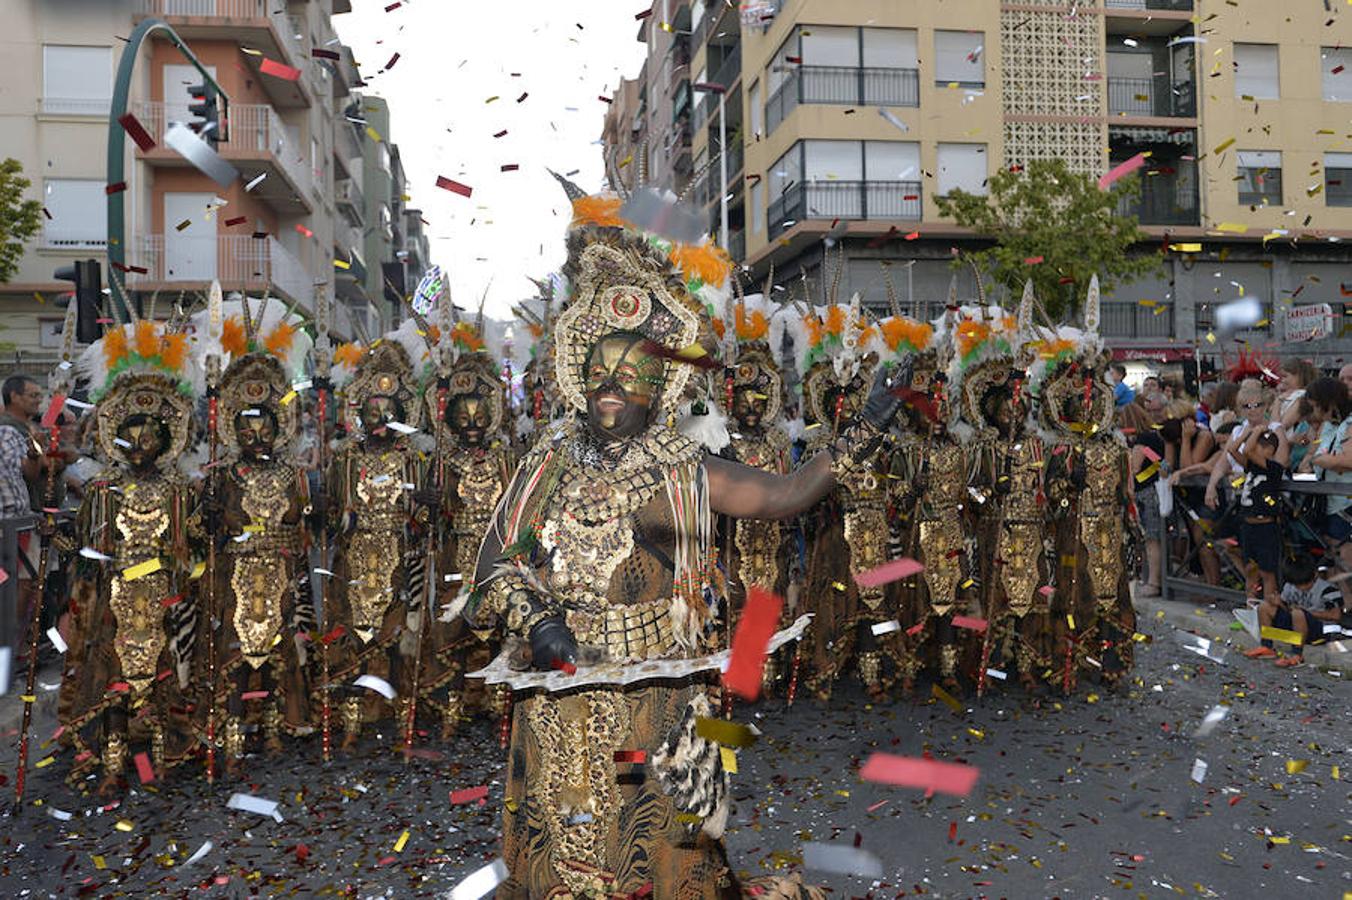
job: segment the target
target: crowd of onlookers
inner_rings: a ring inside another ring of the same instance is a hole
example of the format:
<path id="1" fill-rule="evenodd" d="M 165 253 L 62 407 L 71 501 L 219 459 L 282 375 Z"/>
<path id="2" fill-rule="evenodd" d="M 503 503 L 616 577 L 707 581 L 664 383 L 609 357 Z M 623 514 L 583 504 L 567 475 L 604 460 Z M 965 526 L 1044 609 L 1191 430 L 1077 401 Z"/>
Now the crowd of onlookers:
<path id="1" fill-rule="evenodd" d="M 1130 478 L 1145 543 L 1144 563 L 1137 596 L 1159 596 L 1165 570 L 1213 585 L 1241 589 L 1257 612 L 1257 623 L 1287 639 L 1289 655 L 1279 656 L 1268 636 L 1248 656 L 1277 658 L 1278 666 L 1300 665 L 1303 644 L 1323 640 L 1326 623 L 1338 625 L 1352 607 L 1352 362 L 1330 375 L 1302 358 L 1264 364 L 1249 357 L 1242 369 L 1201 385 L 1197 399 L 1188 396 L 1181 381 L 1149 375 L 1134 387 L 1127 383 L 1127 368 L 1114 362 L 1111 372 L 1119 426 L 1130 446 Z"/>

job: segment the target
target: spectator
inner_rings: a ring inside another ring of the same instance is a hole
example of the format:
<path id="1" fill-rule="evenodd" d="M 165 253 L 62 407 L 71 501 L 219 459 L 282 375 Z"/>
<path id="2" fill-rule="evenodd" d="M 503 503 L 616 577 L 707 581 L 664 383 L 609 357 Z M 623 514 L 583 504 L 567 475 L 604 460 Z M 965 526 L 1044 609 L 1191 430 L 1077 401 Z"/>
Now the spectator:
<path id="1" fill-rule="evenodd" d="M 1119 409 L 1132 402 L 1136 393 L 1125 383 L 1126 369 L 1124 365 L 1118 362 L 1114 362 L 1109 365 L 1108 377 L 1113 386 L 1113 391 L 1115 406 Z"/>
<path id="2" fill-rule="evenodd" d="M 1176 467 L 1169 480 L 1177 500 L 1190 512 L 1183 519 L 1193 543 L 1198 549 L 1198 558 L 1204 578 L 1208 584 L 1218 585 L 1220 581 L 1220 562 L 1213 545 L 1220 512 L 1203 504 L 1204 489 L 1193 486 L 1179 486 L 1180 479 L 1209 474 L 1217 454 L 1223 452 L 1217 445 L 1217 436 L 1191 416 L 1179 415 L 1166 421 L 1160 432 L 1166 442 L 1177 442 Z"/>
<path id="3" fill-rule="evenodd" d="M 1240 548 L 1248 567 L 1246 573 L 1248 597 L 1255 598 L 1260 587 L 1264 601 L 1275 600 L 1278 592 L 1277 576 L 1283 545 L 1279 521 L 1282 482 L 1291 450 L 1284 429 L 1278 424 L 1266 429 L 1261 423 L 1247 423 L 1237 440 L 1238 448 L 1228 452 L 1244 466 L 1244 477 L 1239 497 L 1239 504 L 1242 521 L 1240 532 Z"/>
<path id="4" fill-rule="evenodd" d="M 1352 362 L 1344 365 L 1339 369 L 1338 378 L 1352 393 Z"/>
<path id="5" fill-rule="evenodd" d="M 1338 484 L 1352 494 L 1352 443 L 1346 439 L 1352 430 L 1352 395 L 1341 380 L 1321 376 L 1314 380 L 1307 389 L 1306 397 L 1311 407 L 1311 426 L 1318 428 L 1318 441 L 1303 461 L 1302 468 L 1317 475 L 1321 481 Z M 1352 572 L 1352 496 L 1331 494 L 1326 497 L 1325 515 L 1322 531 L 1325 542 L 1336 552 L 1345 572 Z M 1352 600 L 1352 587 L 1345 578 L 1341 583 L 1346 599 Z"/>
<path id="6" fill-rule="evenodd" d="M 1216 385 L 1212 398 L 1208 406 L 1209 415 L 1207 425 L 1214 433 L 1227 422 L 1236 420 L 1237 413 L 1239 384 L 1229 381 L 1225 381 Z"/>
<path id="7" fill-rule="evenodd" d="M 1282 374 L 1269 416 L 1272 421 L 1280 421 L 1290 431 L 1298 421 L 1298 401 L 1304 397 L 1307 386 L 1320 375 L 1309 361 L 1301 359 L 1291 359 L 1282 365 Z"/>
<path id="8" fill-rule="evenodd" d="M 1159 376 L 1154 374 L 1150 374 L 1143 379 L 1140 393 L 1161 393 L 1161 382 Z"/>
<path id="9" fill-rule="evenodd" d="M 1242 458 L 1245 451 L 1242 440 L 1257 433 L 1246 426 L 1266 424 L 1266 411 L 1271 402 L 1270 391 L 1264 383 L 1256 379 L 1246 378 L 1239 386 L 1236 396 L 1235 404 L 1242 427 L 1234 430 L 1226 445 L 1226 453 L 1218 456 L 1210 477 L 1205 496 L 1205 504 L 1213 509 L 1219 507 L 1219 487 L 1222 479 L 1228 474 L 1240 475 L 1245 467 Z"/>
<path id="10" fill-rule="evenodd" d="M 1161 390 L 1168 402 L 1187 399 L 1182 383 L 1176 379 L 1172 378 L 1165 378 L 1161 380 Z"/>
<path id="11" fill-rule="evenodd" d="M 0 387 L 0 398 L 5 406 L 0 415 L 0 519 L 26 515 L 31 511 L 29 484 L 37 480 L 39 472 L 39 445 L 35 443 L 31 421 L 39 413 L 43 393 L 37 382 L 23 375 L 14 375 L 6 379 Z"/>
<path id="12" fill-rule="evenodd" d="M 1167 449 L 1159 428 L 1164 412 L 1165 401 L 1162 393 L 1153 391 L 1139 395 L 1137 404 L 1130 405 L 1141 410 L 1129 441 L 1130 445 L 1130 470 L 1138 519 L 1145 536 L 1146 568 L 1144 582 L 1139 591 L 1139 597 L 1159 597 L 1162 581 L 1162 535 L 1163 525 L 1158 484 L 1162 473 L 1167 477 L 1168 472 Z"/>
<path id="13" fill-rule="evenodd" d="M 1266 598 L 1258 610 L 1259 628 L 1270 627 L 1296 632 L 1301 639 L 1294 654 L 1277 661 L 1279 667 L 1289 667 L 1303 664 L 1303 646 L 1322 641 L 1324 622 L 1339 623 L 1346 602 L 1338 588 L 1319 576 L 1314 560 L 1307 554 L 1300 554 L 1288 565 L 1286 582 L 1279 597 Z M 1276 656 L 1272 640 L 1263 638 L 1259 646 L 1244 653 L 1248 658 L 1270 658 Z"/>

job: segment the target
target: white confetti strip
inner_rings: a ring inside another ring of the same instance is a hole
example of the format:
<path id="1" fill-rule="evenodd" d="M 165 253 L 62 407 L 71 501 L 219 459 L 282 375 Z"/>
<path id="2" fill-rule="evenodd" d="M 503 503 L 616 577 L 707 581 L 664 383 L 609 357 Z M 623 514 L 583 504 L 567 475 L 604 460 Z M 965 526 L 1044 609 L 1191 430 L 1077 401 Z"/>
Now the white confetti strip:
<path id="1" fill-rule="evenodd" d="M 505 861 L 498 859 L 493 862 L 473 872 L 452 889 L 447 896 L 449 900 L 478 900 L 492 891 L 507 878 L 508 872 Z"/>
<path id="2" fill-rule="evenodd" d="M 269 816 L 280 822 L 284 820 L 278 811 L 278 802 L 248 794 L 233 793 L 226 804 L 228 808 L 249 812 L 264 816 Z"/>
<path id="3" fill-rule="evenodd" d="M 208 853 L 213 849 L 213 844 L 210 840 L 206 840 L 182 865 L 186 866 L 191 865 L 202 859 Z"/>
<path id="4" fill-rule="evenodd" d="M 79 555 L 84 558 L 99 561 L 109 561 L 113 558 L 89 547 L 84 547 L 79 551 Z"/>
<path id="5" fill-rule="evenodd" d="M 1215 705 L 1205 715 L 1201 723 L 1195 732 L 1193 737 L 1205 737 L 1212 733 L 1220 722 L 1226 718 L 1229 712 L 1229 708 L 1221 705 Z"/>
<path id="6" fill-rule="evenodd" d="M 59 653 L 66 653 L 68 646 L 56 627 L 52 626 L 47 630 L 46 634 L 53 645 Z"/>
<path id="7" fill-rule="evenodd" d="M 357 686 L 368 688 L 379 693 L 387 699 L 392 700 L 396 698 L 396 693 L 393 687 L 385 680 L 373 675 L 365 674 L 358 677 L 354 683 Z"/>
<path id="8" fill-rule="evenodd" d="M 871 626 L 871 631 L 874 636 L 879 636 L 900 630 L 900 623 L 894 619 L 886 622 L 877 623 Z"/>
<path id="9" fill-rule="evenodd" d="M 851 846 L 814 842 L 809 842 L 802 845 L 803 864 L 805 869 L 854 875 L 864 878 L 877 879 L 882 877 L 882 866 L 880 860 L 873 854 L 863 849 Z"/>
<path id="10" fill-rule="evenodd" d="M 1191 773 L 1191 780 L 1200 784 L 1206 776 L 1208 765 L 1204 760 L 1199 758 L 1194 761 Z"/>

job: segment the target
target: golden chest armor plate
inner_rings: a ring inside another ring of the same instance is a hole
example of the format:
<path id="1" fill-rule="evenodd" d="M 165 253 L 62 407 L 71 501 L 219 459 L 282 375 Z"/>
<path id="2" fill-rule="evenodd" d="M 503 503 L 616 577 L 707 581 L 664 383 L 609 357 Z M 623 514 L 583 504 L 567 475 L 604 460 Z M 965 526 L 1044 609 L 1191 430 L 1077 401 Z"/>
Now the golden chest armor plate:
<path id="1" fill-rule="evenodd" d="M 363 643 L 369 642 L 379 629 L 386 611 L 394 596 L 393 577 L 401 561 L 401 534 L 405 515 L 404 454 L 393 453 L 361 454 L 355 462 L 359 469 L 359 477 L 355 488 L 357 521 L 346 548 L 350 578 L 349 595 L 354 631 Z"/>
<path id="2" fill-rule="evenodd" d="M 452 516 L 452 527 L 457 536 L 455 559 L 456 571 L 460 573 L 472 572 L 477 561 L 479 539 L 485 533 L 499 499 L 505 488 L 498 459 L 492 455 L 471 459 L 462 464 L 451 463 L 458 476 L 456 490 L 458 504 Z"/>
<path id="3" fill-rule="evenodd" d="M 283 521 L 290 507 L 289 490 L 296 474 L 289 467 L 269 466 L 252 469 L 240 478 L 241 508 L 249 517 L 251 526 L 257 529 L 250 540 L 237 545 L 243 553 L 236 558 L 231 577 L 231 585 L 234 598 L 233 626 L 241 644 L 241 653 L 250 666 L 257 669 L 264 664 L 281 631 L 283 598 L 288 587 L 285 561 L 280 556 L 280 546 L 294 544 L 294 533 L 290 536 L 283 534 Z"/>
<path id="4" fill-rule="evenodd" d="M 126 580 L 119 574 L 112 576 L 110 587 L 110 605 L 116 622 L 115 647 L 122 669 L 123 677 L 137 694 L 148 689 L 156 677 L 158 661 L 167 641 L 163 623 L 163 600 L 171 595 L 169 572 L 161 570 L 133 580 Z M 165 549 L 171 518 L 169 509 L 173 494 L 172 486 L 160 479 L 125 484 L 113 523 L 119 536 L 116 553 L 118 570 L 159 557 Z"/>

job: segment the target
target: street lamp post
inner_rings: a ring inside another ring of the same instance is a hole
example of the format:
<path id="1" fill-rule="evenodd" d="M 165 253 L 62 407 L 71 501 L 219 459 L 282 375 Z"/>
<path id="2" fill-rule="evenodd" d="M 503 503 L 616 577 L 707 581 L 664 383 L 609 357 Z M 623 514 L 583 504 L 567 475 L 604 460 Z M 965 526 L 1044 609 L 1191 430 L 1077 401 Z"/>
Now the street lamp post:
<path id="1" fill-rule="evenodd" d="M 719 95 L 718 114 L 720 157 L 719 161 L 721 190 L 720 201 L 720 224 L 719 245 L 724 251 L 728 251 L 729 222 L 728 198 L 729 194 L 727 160 L 726 131 L 725 122 L 726 86 L 718 83 L 700 82 L 692 86 L 695 91 L 715 94 Z"/>

